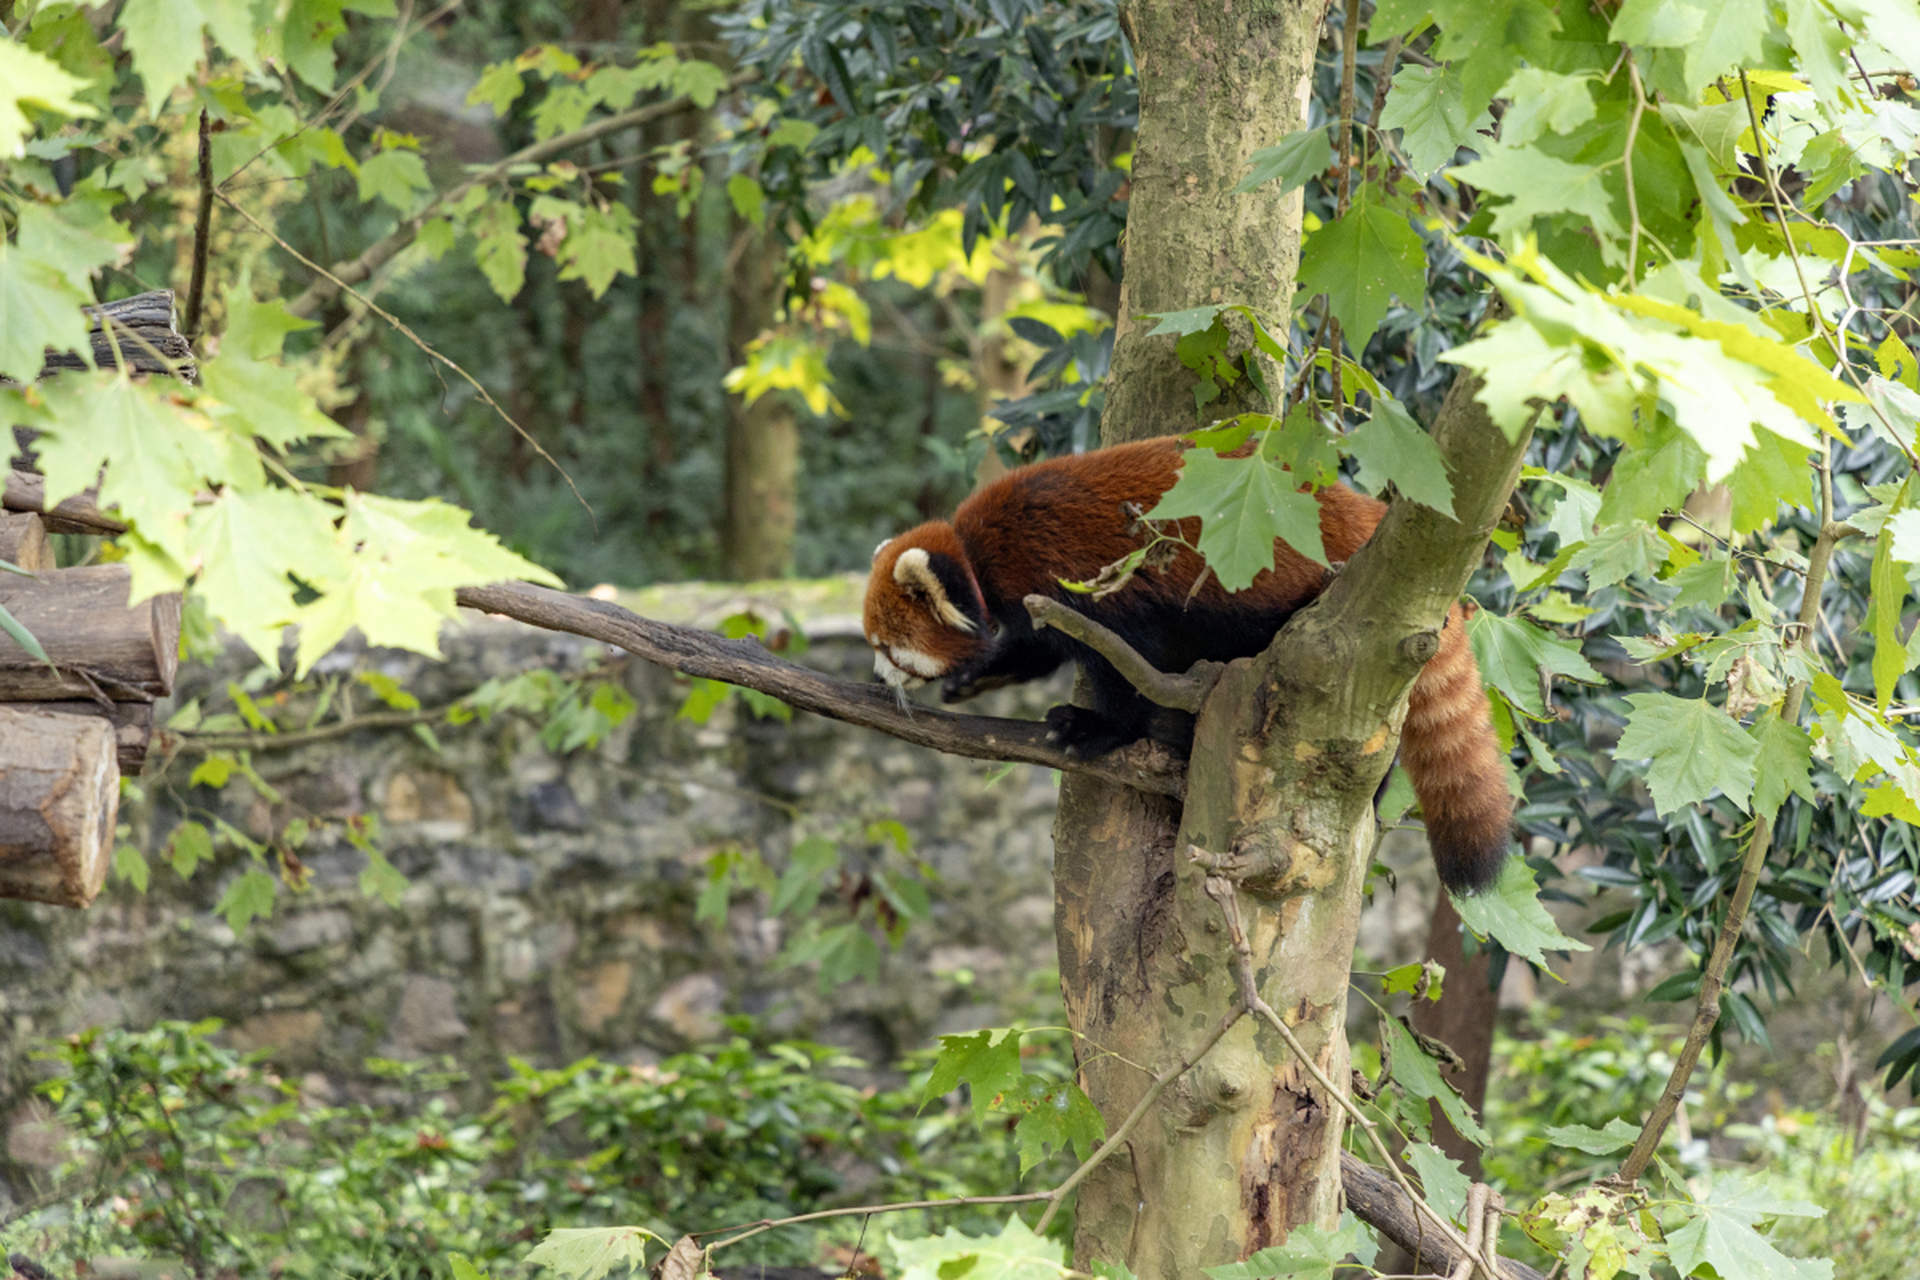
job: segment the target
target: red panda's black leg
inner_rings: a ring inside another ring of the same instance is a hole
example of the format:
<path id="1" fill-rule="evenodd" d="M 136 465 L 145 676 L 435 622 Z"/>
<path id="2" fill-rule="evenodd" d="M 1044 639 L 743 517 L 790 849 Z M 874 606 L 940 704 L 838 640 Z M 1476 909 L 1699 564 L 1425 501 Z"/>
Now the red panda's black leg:
<path id="1" fill-rule="evenodd" d="M 994 640 L 979 657 L 950 669 L 942 683 L 942 699 L 948 702 L 961 701 L 992 689 L 1041 678 L 1052 673 L 1068 656 L 1054 633 L 1039 634 L 1030 625 L 1020 630 L 1008 625 L 1000 628 Z"/>
<path id="2" fill-rule="evenodd" d="M 1094 759 L 1143 738 L 1152 738 L 1183 752 L 1190 749 L 1194 723 L 1192 715 L 1158 707 L 1144 698 L 1105 660 L 1083 650 L 1079 661 L 1089 681 L 1092 707 L 1086 708 L 1068 705 L 1054 707 L 1047 713 L 1048 737 L 1077 759 Z"/>

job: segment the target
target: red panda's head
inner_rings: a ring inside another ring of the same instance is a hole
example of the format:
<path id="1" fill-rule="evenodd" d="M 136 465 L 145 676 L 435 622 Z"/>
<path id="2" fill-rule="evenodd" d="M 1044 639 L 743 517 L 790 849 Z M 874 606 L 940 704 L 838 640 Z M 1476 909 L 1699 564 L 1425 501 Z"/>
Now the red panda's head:
<path id="1" fill-rule="evenodd" d="M 930 522 L 880 544 L 875 552 L 864 604 L 864 633 L 875 652 L 875 674 L 891 687 L 901 690 L 943 677 L 980 652 L 988 644 L 986 608 L 958 535 L 949 522 Z"/>

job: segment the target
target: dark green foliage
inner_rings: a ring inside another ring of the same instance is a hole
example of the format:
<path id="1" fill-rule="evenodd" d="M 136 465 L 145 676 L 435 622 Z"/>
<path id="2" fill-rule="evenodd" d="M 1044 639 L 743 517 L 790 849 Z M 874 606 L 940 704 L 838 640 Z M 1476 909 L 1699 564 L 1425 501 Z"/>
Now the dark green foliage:
<path id="1" fill-rule="evenodd" d="M 489 1088 L 429 1065 L 371 1061 L 379 1083 L 353 1102 L 317 1098 L 251 1056 L 220 1047 L 217 1023 L 171 1023 L 144 1032 L 90 1031 L 51 1048 L 65 1072 L 44 1086 L 77 1143 L 70 1200 L 12 1222 L 0 1234 L 0 1247 L 23 1250 L 57 1274 L 73 1274 L 77 1261 L 106 1253 L 181 1259 L 196 1275 L 448 1278 L 450 1253 L 463 1254 L 496 1276 L 521 1275 L 527 1248 L 553 1228 L 640 1224 L 664 1236 L 849 1204 L 1003 1192 L 1017 1181 L 1018 1157 L 1007 1125 L 976 1126 L 958 1104 L 922 1103 L 921 1075 L 900 1091 L 858 1089 L 841 1078 L 861 1065 L 835 1050 L 799 1041 L 757 1045 L 743 1037 L 651 1065 L 617 1065 L 589 1059 L 552 1071 L 514 1062 L 511 1075 Z M 815 1261 L 827 1241 L 858 1236 L 859 1216 L 762 1234 L 726 1256 L 731 1263 Z M 894 1231 L 951 1225 L 974 1232 L 1003 1220 L 993 1211 L 891 1216 Z M 1058 1157 L 1033 1174 L 1037 1186 L 1061 1176 Z M 1057 1058 L 1055 1037 L 1028 1037 Z"/>
<path id="2" fill-rule="evenodd" d="M 1039 0 L 849 3 L 844 0 L 754 0 L 715 22 L 726 32 L 738 63 L 777 71 L 755 91 L 778 97 L 783 114 L 820 128 L 809 144 L 768 147 L 747 139 L 733 162 L 737 170 L 758 167 L 761 184 L 786 213 L 810 227 L 811 186 L 861 146 L 879 157 L 912 214 L 961 204 L 968 243 L 990 224 L 1018 228 L 1034 213 L 1063 227 L 1046 258 L 1063 280 L 1082 280 L 1091 260 L 1118 279 L 1118 238 L 1125 221 L 1124 173 L 1113 165 L 1120 132 L 1133 128 L 1138 95 L 1112 0 L 1043 5 Z M 991 148 L 962 145 L 964 139 L 991 137 Z"/>

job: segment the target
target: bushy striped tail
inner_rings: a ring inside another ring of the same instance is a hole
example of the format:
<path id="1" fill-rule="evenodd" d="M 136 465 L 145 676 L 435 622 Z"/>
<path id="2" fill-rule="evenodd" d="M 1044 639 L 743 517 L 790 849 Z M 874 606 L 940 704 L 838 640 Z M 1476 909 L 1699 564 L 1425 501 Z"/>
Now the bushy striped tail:
<path id="1" fill-rule="evenodd" d="M 1440 648 L 1412 687 L 1399 756 L 1408 773 L 1425 818 L 1429 843 L 1442 884 L 1455 893 L 1475 893 L 1490 887 L 1498 879 L 1512 844 L 1513 803 L 1507 788 L 1505 762 L 1491 723 L 1489 705 L 1466 633 L 1464 609 L 1456 603 L 1441 634 Z"/>

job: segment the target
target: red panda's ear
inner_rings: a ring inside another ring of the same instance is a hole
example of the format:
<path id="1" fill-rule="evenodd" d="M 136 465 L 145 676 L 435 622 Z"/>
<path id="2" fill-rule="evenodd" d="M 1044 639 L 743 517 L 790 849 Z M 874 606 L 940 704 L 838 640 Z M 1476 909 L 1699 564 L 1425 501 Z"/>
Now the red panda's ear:
<path id="1" fill-rule="evenodd" d="M 978 626 L 954 600 L 926 549 L 919 547 L 912 547 L 902 551 L 896 559 L 893 568 L 893 579 L 910 594 L 925 600 L 930 610 L 940 622 L 964 633 L 973 634 Z M 948 557 L 940 556 L 944 563 L 939 567 L 949 569 L 949 576 L 957 576 L 966 571 Z"/>

